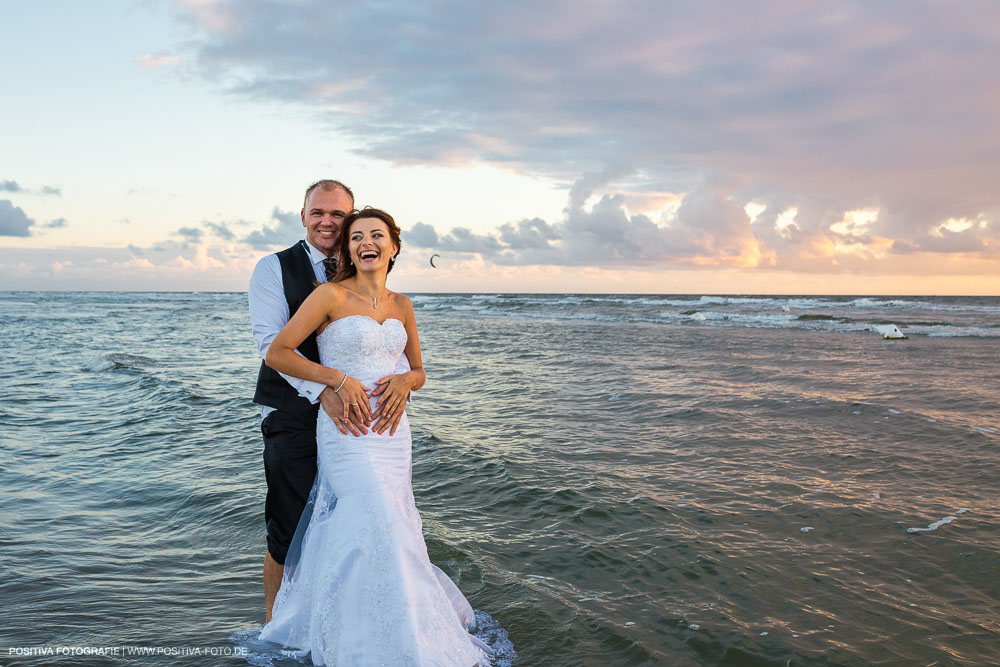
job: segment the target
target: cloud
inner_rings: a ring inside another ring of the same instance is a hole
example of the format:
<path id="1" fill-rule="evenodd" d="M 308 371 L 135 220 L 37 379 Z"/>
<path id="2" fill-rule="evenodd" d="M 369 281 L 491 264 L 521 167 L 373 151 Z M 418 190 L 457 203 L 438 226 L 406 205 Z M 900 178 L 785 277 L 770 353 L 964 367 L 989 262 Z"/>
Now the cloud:
<path id="1" fill-rule="evenodd" d="M 235 235 L 225 224 L 208 221 L 204 221 L 203 225 L 207 228 L 217 237 L 223 240 L 230 241 L 235 239 Z"/>
<path id="2" fill-rule="evenodd" d="M 304 235 L 300 214 L 295 212 L 284 212 L 276 207 L 272 210 L 271 219 L 275 224 L 265 224 L 262 228 L 252 232 L 241 240 L 255 248 L 264 249 L 272 249 L 279 246 L 289 246 Z"/>
<path id="3" fill-rule="evenodd" d="M 521 220 L 515 224 L 506 223 L 499 227 L 499 236 L 502 242 L 508 247 L 516 250 L 533 248 L 534 249 L 547 249 L 551 247 L 551 243 L 562 238 L 562 232 L 538 217 L 527 220 Z"/>
<path id="4" fill-rule="evenodd" d="M 38 248 L 0 248 L 0 289 L 119 290 L 224 290 L 245 291 L 252 270 L 261 254 L 244 246 L 222 245 L 213 246 L 202 244 L 176 244 L 158 249 L 130 247 L 126 248 L 62 247 Z"/>
<path id="5" fill-rule="evenodd" d="M 436 248 L 438 245 L 438 236 L 433 226 L 418 221 L 410 230 L 403 233 L 402 238 L 404 243 L 418 247 L 427 248 Z"/>
<path id="6" fill-rule="evenodd" d="M 36 191 L 26 190 L 15 181 L 11 180 L 4 180 L 0 182 L 0 192 L 22 193 L 35 194 L 45 196 L 61 196 L 61 190 L 53 186 L 44 186 Z"/>
<path id="7" fill-rule="evenodd" d="M 569 215 L 566 225 L 618 222 L 640 237 L 657 240 L 650 250 L 668 257 L 727 257 L 733 262 L 763 261 L 789 266 L 795 256 L 830 257 L 823 245 L 866 247 L 882 242 L 991 251 L 997 240 L 996 226 L 978 227 L 955 242 L 933 233 L 948 218 L 1000 220 L 1000 191 L 995 186 L 994 156 L 1000 152 L 1000 46 L 990 27 L 1000 23 L 1000 5 L 985 2 L 956 7 L 931 0 L 791 4 L 775 0 L 750 3 L 542 0 L 531 3 L 470 3 L 453 0 L 389 3 L 297 1 L 293 10 L 281 0 L 174 1 L 175 15 L 194 31 L 186 46 L 198 73 L 236 96 L 312 108 L 317 118 L 353 140 L 359 153 L 401 164 L 492 164 L 578 185 L 569 210 L 584 206 L 577 194 L 594 191 L 591 181 L 613 183 L 606 195 L 644 192 L 648 201 L 684 198 L 687 209 L 675 223 L 663 224 L 656 211 L 638 209 L 638 198 L 605 202 L 596 213 Z M 542 252 L 561 240 L 521 220 L 487 238 L 455 231 L 439 240 L 448 246 L 485 252 Z M 845 212 L 858 209 L 879 211 L 864 236 L 830 231 Z M 378 25 L 382 49 L 345 49 L 330 34 L 361 34 Z M 751 200 L 767 206 L 761 218 L 748 226 L 737 209 Z M 774 228 L 775 221 L 790 208 L 798 209 L 794 227 Z"/>
<path id="8" fill-rule="evenodd" d="M 825 224 L 801 229 L 795 221 L 799 212 L 788 208 L 782 215 L 756 209 L 751 217 L 746 201 L 731 196 L 731 184 L 723 179 L 706 179 L 685 195 L 676 209 L 655 219 L 647 215 L 630 213 L 628 195 L 606 192 L 603 179 L 590 175 L 581 178 L 568 193 L 568 202 L 562 218 L 551 222 L 535 217 L 501 225 L 493 233 L 477 234 L 461 227 L 443 234 L 427 223 L 418 223 L 403 235 L 405 245 L 454 253 L 463 260 L 474 254 L 497 266 L 556 266 L 640 270 L 707 267 L 764 271 L 793 271 L 799 274 L 851 273 L 869 275 L 884 273 L 890 266 L 896 273 L 929 272 L 942 265 L 932 254 L 961 253 L 970 267 L 957 272 L 995 272 L 1000 240 L 983 240 L 988 222 L 953 220 L 913 242 L 894 241 L 868 231 L 877 223 L 878 211 L 812 211 Z M 919 255 L 918 259 L 902 260 L 906 254 Z"/>
<path id="9" fill-rule="evenodd" d="M 189 242 L 195 243 L 201 240 L 203 234 L 203 230 L 191 227 L 182 227 L 175 232 L 175 234 L 184 238 Z"/>
<path id="10" fill-rule="evenodd" d="M 31 228 L 36 222 L 27 216 L 21 208 L 15 206 L 8 200 L 4 200 L 0 199 L 0 236 L 26 237 L 31 235 Z"/>
<path id="11" fill-rule="evenodd" d="M 58 218 L 50 221 L 41 226 L 52 229 L 58 228 L 62 228 L 66 227 L 68 223 L 65 218 Z"/>
<path id="12" fill-rule="evenodd" d="M 150 69 L 159 68 L 176 64 L 184 61 L 180 56 L 174 55 L 164 51 L 160 51 L 155 53 L 145 54 L 135 59 L 135 64 L 144 69 Z"/>

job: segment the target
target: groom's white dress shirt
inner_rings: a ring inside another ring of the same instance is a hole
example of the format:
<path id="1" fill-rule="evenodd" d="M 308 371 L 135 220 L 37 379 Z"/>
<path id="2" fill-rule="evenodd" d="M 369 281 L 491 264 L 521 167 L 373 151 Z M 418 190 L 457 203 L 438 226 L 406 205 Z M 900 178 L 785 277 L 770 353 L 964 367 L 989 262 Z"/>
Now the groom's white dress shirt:
<path id="1" fill-rule="evenodd" d="M 261 360 L 265 359 L 269 347 L 273 340 L 290 318 L 289 306 L 285 296 L 280 263 L 276 254 L 269 254 L 260 259 L 251 276 L 248 293 L 250 317 L 253 335 L 257 343 Z M 303 397 L 315 404 L 326 385 L 293 377 L 282 373 L 282 377 Z M 317 280 L 321 282 L 327 281 L 323 262 L 326 256 L 307 241 L 303 241 L 313 265 Z M 274 408 L 262 405 L 262 417 L 266 417 Z"/>

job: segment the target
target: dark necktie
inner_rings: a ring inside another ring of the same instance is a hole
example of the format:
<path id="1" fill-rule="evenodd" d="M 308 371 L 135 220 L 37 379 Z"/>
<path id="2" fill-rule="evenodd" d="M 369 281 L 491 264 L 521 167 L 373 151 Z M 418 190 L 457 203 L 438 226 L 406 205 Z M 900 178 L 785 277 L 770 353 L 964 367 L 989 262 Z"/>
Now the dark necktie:
<path id="1" fill-rule="evenodd" d="M 331 258 L 323 259 L 323 266 L 324 264 L 326 278 L 328 282 L 332 280 L 336 272 L 337 264 L 336 258 Z"/>

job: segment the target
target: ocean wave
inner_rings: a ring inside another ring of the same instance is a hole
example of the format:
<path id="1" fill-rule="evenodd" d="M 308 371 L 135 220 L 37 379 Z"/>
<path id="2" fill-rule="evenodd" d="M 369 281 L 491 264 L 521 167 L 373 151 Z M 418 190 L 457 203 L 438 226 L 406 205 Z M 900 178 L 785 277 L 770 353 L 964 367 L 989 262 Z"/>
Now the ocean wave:
<path id="1" fill-rule="evenodd" d="M 918 330 L 921 328 L 908 328 L 904 331 L 908 333 L 923 334 L 933 338 L 936 337 L 948 338 L 953 337 L 967 337 L 996 338 L 1000 337 L 1000 331 L 993 329 L 988 329 L 973 327 L 945 327 L 935 330 Z"/>
<path id="2" fill-rule="evenodd" d="M 874 324 L 892 323 L 911 334 L 938 337 L 1000 337 L 1000 327 L 981 314 L 1000 308 L 974 299 L 965 299 L 966 303 L 933 302 L 923 299 L 880 298 L 874 297 L 670 295 L 502 294 L 457 295 L 416 295 L 415 301 L 419 310 L 475 313 L 482 316 L 514 316 L 541 319 L 606 321 L 610 323 L 645 322 L 799 329 L 836 332 L 853 332 L 867 330 Z M 931 314 L 934 311 L 947 311 L 947 316 Z"/>
<path id="3" fill-rule="evenodd" d="M 84 364 L 84 369 L 93 372 L 98 372 L 120 368 L 128 368 L 135 369 L 147 367 L 156 364 L 153 359 L 139 355 L 115 352 L 117 353 L 107 353 L 88 359 Z"/>

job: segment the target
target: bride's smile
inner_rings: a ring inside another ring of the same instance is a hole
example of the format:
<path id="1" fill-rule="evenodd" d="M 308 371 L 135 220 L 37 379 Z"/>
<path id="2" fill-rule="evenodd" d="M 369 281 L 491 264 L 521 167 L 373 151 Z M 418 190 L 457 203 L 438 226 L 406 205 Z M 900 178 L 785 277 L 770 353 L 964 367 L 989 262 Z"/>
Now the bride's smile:
<path id="1" fill-rule="evenodd" d="M 364 218 L 356 221 L 350 231 L 349 247 L 350 257 L 359 271 L 370 271 L 384 268 L 388 262 L 392 261 L 398 251 L 389 234 L 385 222 L 376 218 Z"/>

